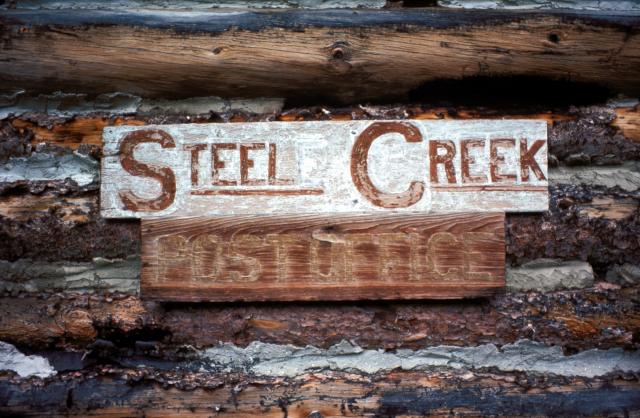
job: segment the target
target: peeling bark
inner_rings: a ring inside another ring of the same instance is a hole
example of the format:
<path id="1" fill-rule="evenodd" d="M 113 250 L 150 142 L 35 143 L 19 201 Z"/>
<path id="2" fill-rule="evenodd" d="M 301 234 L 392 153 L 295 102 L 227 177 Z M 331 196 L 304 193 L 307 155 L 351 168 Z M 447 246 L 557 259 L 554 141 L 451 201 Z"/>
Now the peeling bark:
<path id="1" fill-rule="evenodd" d="M 83 372 L 67 373 L 41 383 L 35 380 L 23 381 L 8 376 L 0 377 L 0 412 L 25 416 L 176 416 L 186 414 L 205 416 L 224 414 L 241 416 L 292 417 L 429 415 L 493 416 L 498 415 L 538 416 L 588 415 L 593 416 L 634 414 L 640 410 L 640 386 L 636 377 L 616 374 L 601 378 L 560 378 L 556 376 L 516 373 L 454 371 L 396 372 L 367 376 L 346 373 L 320 372 L 293 378 L 264 378 L 239 374 L 179 372 L 163 372 L 146 369 L 130 369 L 114 367 L 103 367 Z"/>
<path id="2" fill-rule="evenodd" d="M 558 185 L 550 187 L 550 200 L 549 211 L 542 214 L 511 214 L 507 215 L 506 234 L 507 260 L 512 265 L 517 265 L 539 258 L 579 259 L 589 262 L 597 273 L 603 274 L 609 264 L 616 263 L 621 264 L 626 262 L 634 264 L 640 264 L 640 191 L 626 192 L 619 189 L 608 189 L 583 185 Z M 609 200 L 612 206 L 604 211 L 596 210 L 604 199 Z M 596 207 L 590 207 L 590 203 L 596 203 Z"/>
<path id="3" fill-rule="evenodd" d="M 504 294 L 491 299 L 455 302 L 399 302 L 253 304 L 160 304 L 142 301 L 135 296 L 115 295 L 25 295 L 1 298 L 0 307 L 0 339 L 22 347 L 48 347 L 88 349 L 99 340 L 110 344 L 94 346 L 101 355 L 112 356 L 135 353 L 136 342 L 154 341 L 155 354 L 164 357 L 179 356 L 181 346 L 208 347 L 225 341 L 244 346 L 254 341 L 303 346 L 308 344 L 326 348 L 345 339 L 366 348 L 417 348 L 434 345 L 476 345 L 485 343 L 504 344 L 527 338 L 550 345 L 559 345 L 572 352 L 592 348 L 623 347 L 636 350 L 640 341 L 640 317 L 637 310 L 640 287 L 613 288 L 597 288 L 542 294 L 538 293 Z"/>
<path id="4" fill-rule="evenodd" d="M 166 112 L 164 108 L 153 109 L 133 115 L 117 112 L 96 112 L 85 114 L 72 114 L 66 118 L 38 113 L 28 113 L 9 119 L 0 135 L 0 143 L 10 143 L 19 137 L 26 137 L 26 144 L 36 144 L 41 142 L 71 149 L 101 147 L 103 130 L 105 126 L 218 122 L 293 121 L 396 119 L 463 119 L 480 118 L 543 119 L 549 123 L 549 152 L 555 159 L 568 165 L 619 164 L 624 161 L 640 160 L 640 142 L 636 141 L 634 127 L 636 123 L 629 118 L 635 114 L 631 108 L 616 109 L 605 106 L 596 106 L 542 111 L 538 109 L 514 108 L 505 109 L 449 107 L 436 107 L 416 104 L 406 105 L 292 108 L 276 113 L 257 114 L 241 111 L 217 112 L 214 108 L 209 112 L 200 113 L 180 112 Z M 26 155 L 22 152 L 14 155 Z"/>

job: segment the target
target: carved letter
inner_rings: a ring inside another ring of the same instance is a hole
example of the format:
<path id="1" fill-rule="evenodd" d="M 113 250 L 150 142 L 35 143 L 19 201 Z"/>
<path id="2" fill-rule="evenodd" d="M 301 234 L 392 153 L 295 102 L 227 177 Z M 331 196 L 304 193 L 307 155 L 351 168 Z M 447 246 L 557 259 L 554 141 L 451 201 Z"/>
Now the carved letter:
<path id="1" fill-rule="evenodd" d="M 516 180 L 516 174 L 510 173 L 501 173 L 498 168 L 502 167 L 505 160 L 504 156 L 497 154 L 498 147 L 511 148 L 515 148 L 515 139 L 511 138 L 500 138 L 490 140 L 490 173 L 492 182 L 499 182 L 503 180 Z"/>
<path id="2" fill-rule="evenodd" d="M 411 256 L 411 243 L 407 241 L 407 233 L 383 233 L 378 236 L 379 250 L 379 267 L 378 276 L 379 280 L 391 281 L 406 277 L 408 271 L 411 276 L 412 268 L 410 265 L 412 261 Z"/>
<path id="3" fill-rule="evenodd" d="M 218 186 L 229 186 L 238 184 L 235 180 L 220 180 L 219 169 L 225 168 L 225 164 L 224 161 L 220 160 L 219 151 L 221 149 L 229 150 L 233 150 L 237 148 L 237 145 L 233 143 L 219 143 L 215 144 L 212 144 L 212 175 L 213 179 L 212 184 Z"/>
<path id="4" fill-rule="evenodd" d="M 125 136 L 121 142 L 119 152 L 120 162 L 124 170 L 135 176 L 141 176 L 155 179 L 160 182 L 161 188 L 161 193 L 157 198 L 151 199 L 143 199 L 137 196 L 130 190 L 119 191 L 119 196 L 127 210 L 136 211 L 159 211 L 168 207 L 173 203 L 176 192 L 176 185 L 174 173 L 169 167 L 158 167 L 154 165 L 148 165 L 135 160 L 134 155 L 135 148 L 142 143 L 156 143 L 160 144 L 162 148 L 175 148 L 175 143 L 172 137 L 162 130 L 139 130 L 130 133 Z"/>
<path id="5" fill-rule="evenodd" d="M 206 144 L 194 144 L 190 145 L 185 145 L 184 149 L 191 152 L 191 182 L 192 186 L 198 186 L 199 170 L 199 152 L 206 148 Z"/>
<path id="6" fill-rule="evenodd" d="M 222 272 L 224 268 L 223 250 L 228 246 L 228 242 L 221 241 L 218 236 L 210 234 L 201 234 L 192 239 L 191 246 L 191 254 L 184 257 L 191 259 L 193 276 L 192 279 L 198 281 L 221 281 L 222 277 Z"/>
<path id="7" fill-rule="evenodd" d="M 264 185 L 266 180 L 253 179 L 249 179 L 248 170 L 254 166 L 254 161 L 248 157 L 248 150 L 264 149 L 265 145 L 262 143 L 254 143 L 250 144 L 240 144 L 240 175 L 241 180 L 240 181 L 242 185 Z"/>
<path id="8" fill-rule="evenodd" d="M 346 261 L 345 240 L 344 236 L 337 234 L 324 232 L 320 230 L 311 232 L 311 244 L 310 267 L 312 279 L 323 282 L 336 282 L 348 279 L 345 277 L 346 267 Z M 326 269 L 326 273 L 322 272 Z"/>
<path id="9" fill-rule="evenodd" d="M 187 239 L 180 235 L 160 236 L 157 241 L 158 244 L 157 261 L 158 266 L 156 280 L 161 283 L 169 278 L 184 274 L 188 276 L 191 272 L 190 268 L 191 266 L 189 254 L 187 247 Z"/>
<path id="10" fill-rule="evenodd" d="M 531 169 L 539 180 L 547 180 L 535 159 L 535 155 L 546 142 L 543 140 L 538 140 L 534 142 L 530 149 L 527 150 L 527 139 L 520 139 L 520 155 L 521 177 L 522 181 L 529 181 L 529 169 Z"/>
<path id="11" fill-rule="evenodd" d="M 447 232 L 439 232 L 432 235 L 427 242 L 427 268 L 435 280 L 447 280 L 458 281 L 467 279 L 468 265 L 467 257 L 465 250 L 464 242 L 460 241 L 454 234 Z"/>
<path id="12" fill-rule="evenodd" d="M 393 122 L 375 122 L 368 126 L 358 137 L 353 145 L 351 157 L 351 171 L 352 179 L 356 187 L 363 196 L 375 205 L 386 208 L 399 208 L 411 206 L 420 200 L 424 191 L 424 183 L 415 181 L 411 182 L 409 187 L 405 192 L 397 193 L 386 193 L 377 189 L 372 182 L 368 173 L 368 154 L 373 141 L 382 135 L 389 133 L 401 133 L 407 142 L 422 142 L 422 136 L 417 128 L 409 123 Z"/>
<path id="13" fill-rule="evenodd" d="M 435 184 L 439 183 L 437 164 L 444 164 L 445 171 L 448 183 L 455 184 L 456 180 L 455 171 L 453 161 L 456 152 L 455 149 L 455 145 L 452 140 L 442 141 L 432 140 L 429 144 L 430 168 L 430 181 Z M 438 147 L 446 150 L 445 154 L 438 154 Z"/>
<path id="14" fill-rule="evenodd" d="M 271 185 L 289 185 L 295 182 L 291 179 L 281 179 L 277 178 L 276 169 L 276 144 L 271 143 L 273 144 L 269 144 L 269 149 L 268 172 L 268 183 Z"/>
<path id="15" fill-rule="evenodd" d="M 474 176 L 470 175 L 470 165 L 475 164 L 475 159 L 469 155 L 469 148 L 474 147 L 480 148 L 480 147 L 484 148 L 485 142 L 484 140 L 471 139 L 469 140 L 464 140 L 460 141 L 461 147 L 461 163 L 462 183 L 483 183 L 487 181 L 486 175 L 478 175 Z"/>
<path id="16" fill-rule="evenodd" d="M 229 255 L 225 257 L 227 275 L 230 282 L 253 282 L 257 280 L 262 270 L 262 266 L 259 259 L 240 252 L 245 251 L 249 252 L 257 247 L 263 247 L 263 237 L 252 235 L 239 235 L 234 238 L 231 245 L 231 250 Z"/>

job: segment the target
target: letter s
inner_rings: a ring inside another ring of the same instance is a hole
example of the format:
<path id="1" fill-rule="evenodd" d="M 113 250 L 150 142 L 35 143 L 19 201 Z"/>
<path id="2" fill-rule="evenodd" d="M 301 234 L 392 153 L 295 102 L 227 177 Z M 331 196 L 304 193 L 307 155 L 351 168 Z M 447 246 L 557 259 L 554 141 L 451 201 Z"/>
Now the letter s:
<path id="1" fill-rule="evenodd" d="M 137 196 L 130 190 L 119 191 L 119 196 L 127 210 L 138 211 L 159 211 L 165 209 L 173 203 L 176 192 L 176 183 L 173 171 L 167 167 L 159 167 L 152 165 L 148 165 L 135 160 L 134 156 L 134 151 L 137 146 L 142 143 L 156 143 L 160 144 L 162 148 L 175 148 L 175 143 L 172 137 L 167 133 L 161 130 L 139 130 L 128 134 L 123 138 L 119 150 L 120 162 L 124 170 L 130 174 L 136 176 L 141 176 L 151 178 L 160 182 L 161 186 L 161 192 L 159 196 L 153 199 L 144 199 Z"/>

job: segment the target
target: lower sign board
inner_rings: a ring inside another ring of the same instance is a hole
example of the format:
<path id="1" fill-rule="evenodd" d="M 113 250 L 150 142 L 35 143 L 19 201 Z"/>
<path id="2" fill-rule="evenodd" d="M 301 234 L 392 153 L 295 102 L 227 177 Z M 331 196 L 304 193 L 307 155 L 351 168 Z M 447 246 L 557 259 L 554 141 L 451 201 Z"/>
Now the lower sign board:
<path id="1" fill-rule="evenodd" d="M 243 216 L 208 218 L 148 219 L 142 220 L 142 269 L 141 292 L 143 297 L 168 301 L 258 301 L 457 298 L 485 296 L 504 286 L 505 251 L 504 244 L 504 213 L 472 213 L 429 215 L 412 214 L 342 215 L 337 218 L 325 215 L 271 216 Z"/>
<path id="2" fill-rule="evenodd" d="M 531 120 L 474 120 L 470 121 L 361 121 L 339 122 L 287 122 L 122 126 L 105 128 L 102 165 L 101 210 L 105 218 L 133 218 L 267 214 L 426 212 L 512 211 L 517 212 L 546 211 L 548 206 L 546 122 Z"/>

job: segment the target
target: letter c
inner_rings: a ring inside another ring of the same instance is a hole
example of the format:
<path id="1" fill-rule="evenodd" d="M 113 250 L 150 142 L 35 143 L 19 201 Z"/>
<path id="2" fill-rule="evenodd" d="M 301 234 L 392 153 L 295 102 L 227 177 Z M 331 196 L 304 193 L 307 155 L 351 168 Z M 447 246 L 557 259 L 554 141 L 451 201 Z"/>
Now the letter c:
<path id="1" fill-rule="evenodd" d="M 402 208 L 410 206 L 418 202 L 423 195 L 425 186 L 423 182 L 413 181 L 406 191 L 398 193 L 386 193 L 379 190 L 374 186 L 369 176 L 367 163 L 369 150 L 373 142 L 380 136 L 389 133 L 401 133 L 407 142 L 422 142 L 422 136 L 417 127 L 409 123 L 401 122 L 374 122 L 365 129 L 358 137 L 353 145 L 351 157 L 351 173 L 353 182 L 360 193 L 375 205 L 385 208 Z"/>
<path id="2" fill-rule="evenodd" d="M 176 192 L 176 183 L 173 171 L 167 167 L 159 167 L 142 163 L 136 160 L 133 155 L 136 147 L 142 143 L 156 143 L 160 144 L 162 148 L 175 148 L 175 143 L 172 137 L 167 133 L 161 130 L 139 130 L 128 134 L 124 137 L 120 145 L 119 152 L 120 162 L 124 170 L 135 176 L 141 176 L 151 178 L 160 182 L 161 186 L 161 193 L 157 198 L 151 199 L 143 199 L 137 196 L 130 190 L 120 191 L 119 196 L 127 210 L 136 211 L 159 211 L 165 209 L 173 203 Z"/>

